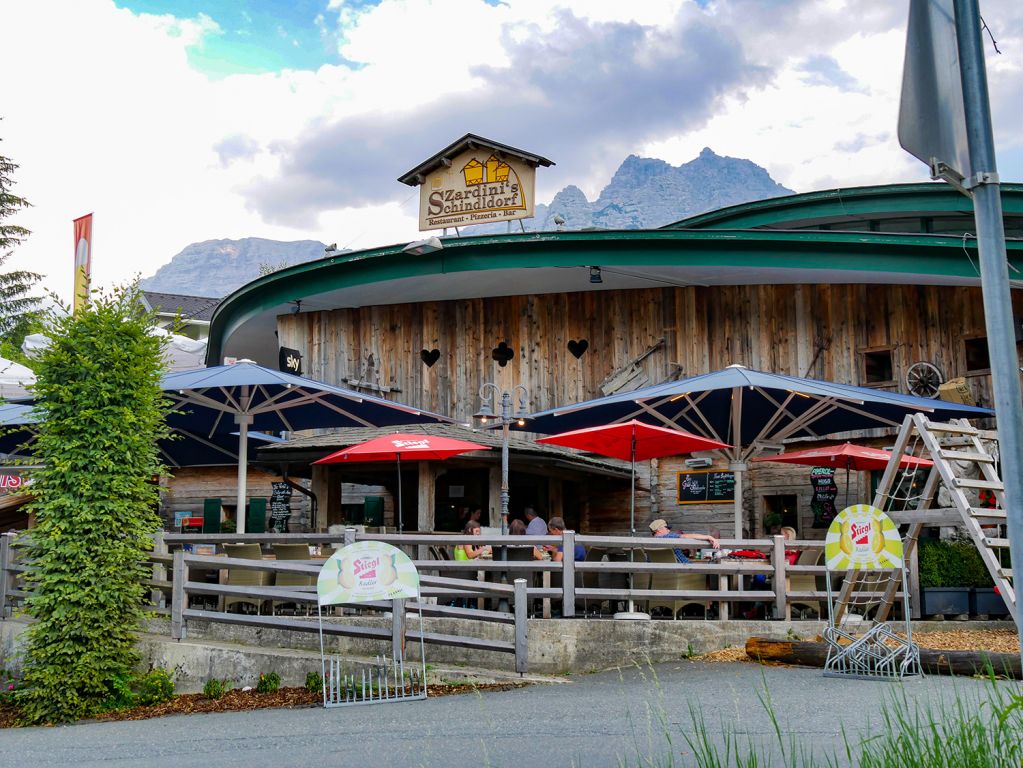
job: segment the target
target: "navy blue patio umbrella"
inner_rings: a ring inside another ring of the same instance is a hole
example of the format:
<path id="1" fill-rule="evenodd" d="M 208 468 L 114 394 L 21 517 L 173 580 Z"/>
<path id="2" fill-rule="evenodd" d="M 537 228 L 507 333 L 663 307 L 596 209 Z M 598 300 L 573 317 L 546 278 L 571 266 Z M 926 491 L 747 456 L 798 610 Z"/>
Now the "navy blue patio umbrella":
<path id="1" fill-rule="evenodd" d="M 742 537 L 742 476 L 748 460 L 768 448 L 780 448 L 782 440 L 801 437 L 818 438 L 840 432 L 889 427 L 900 427 L 907 413 L 924 412 L 933 420 L 993 416 L 991 410 L 875 389 L 757 371 L 736 364 L 719 371 L 539 412 L 527 417 L 525 431 L 549 434 L 635 419 L 660 426 L 682 429 L 732 446 L 716 452 L 729 460 L 736 477 L 735 500 L 735 538 Z"/>
<path id="2" fill-rule="evenodd" d="M 170 373 L 163 378 L 162 387 L 171 399 L 176 411 L 167 417 L 168 426 L 192 438 L 211 440 L 226 433 L 238 432 L 238 533 L 244 533 L 247 463 L 248 434 L 250 429 L 272 433 L 330 427 L 382 427 L 428 423 L 452 423 L 450 418 L 377 397 L 264 367 L 249 361 L 241 361 L 236 364 Z"/>

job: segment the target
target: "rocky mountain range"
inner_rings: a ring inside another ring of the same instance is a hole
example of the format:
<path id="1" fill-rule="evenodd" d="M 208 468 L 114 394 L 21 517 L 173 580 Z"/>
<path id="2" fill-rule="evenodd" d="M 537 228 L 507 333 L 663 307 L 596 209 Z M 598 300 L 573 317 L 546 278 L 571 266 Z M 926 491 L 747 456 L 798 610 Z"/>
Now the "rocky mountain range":
<path id="1" fill-rule="evenodd" d="M 224 296 L 261 275 L 261 268 L 272 270 L 325 257 L 325 245 L 319 241 L 307 240 L 288 242 L 259 238 L 244 238 L 239 240 L 221 239 L 193 243 L 187 246 L 152 276 L 141 280 L 141 287 L 145 290 L 185 295 L 219 297 Z"/>
<path id="2" fill-rule="evenodd" d="M 740 203 L 794 193 L 774 181 L 765 169 L 749 160 L 719 156 L 706 147 L 697 158 L 678 167 L 654 158 L 627 157 L 593 203 L 579 188 L 571 184 L 557 193 L 549 204 L 537 204 L 534 218 L 522 222 L 526 231 L 556 230 L 555 215 L 565 220 L 560 228 L 567 230 L 591 228 L 614 229 L 656 228 L 703 212 Z M 143 289 L 200 296 L 223 296 L 259 276 L 261 265 L 274 268 L 323 258 L 325 244 L 312 240 L 284 242 L 255 238 L 236 240 L 212 240 L 189 245 L 151 277 L 142 281 Z M 496 234 L 508 231 L 506 222 L 461 228 L 462 234 Z M 519 231 L 519 225 L 512 221 L 512 231 Z"/>

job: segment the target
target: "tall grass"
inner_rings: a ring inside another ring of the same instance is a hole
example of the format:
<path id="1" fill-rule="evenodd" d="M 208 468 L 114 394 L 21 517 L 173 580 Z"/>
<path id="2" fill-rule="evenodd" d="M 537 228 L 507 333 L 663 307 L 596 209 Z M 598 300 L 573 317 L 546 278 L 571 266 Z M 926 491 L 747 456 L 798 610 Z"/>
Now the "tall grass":
<path id="1" fill-rule="evenodd" d="M 838 768 L 843 765 L 858 768 L 1021 768 L 1023 764 L 1023 694 L 1019 686 L 1008 686 L 993 679 L 981 690 L 957 687 L 951 700 L 912 702 L 900 687 L 886 693 L 879 709 L 881 721 L 874 735 L 856 738 L 842 730 L 844 747 L 816 752 L 787 730 L 777 716 L 767 688 L 758 691 L 758 697 L 769 718 L 772 734 L 764 740 L 742 731 L 729 723 L 722 723 L 721 733 L 711 732 L 697 704 L 689 703 L 690 728 L 673 734 L 663 709 L 648 705 L 647 730 L 661 729 L 661 743 L 655 746 L 648 738 L 645 750 L 634 738 L 634 758 L 618 761 L 625 768 L 634 765 L 649 768 L 673 768 L 680 765 L 710 768 Z M 675 745 L 683 743 L 689 748 L 683 761 Z"/>

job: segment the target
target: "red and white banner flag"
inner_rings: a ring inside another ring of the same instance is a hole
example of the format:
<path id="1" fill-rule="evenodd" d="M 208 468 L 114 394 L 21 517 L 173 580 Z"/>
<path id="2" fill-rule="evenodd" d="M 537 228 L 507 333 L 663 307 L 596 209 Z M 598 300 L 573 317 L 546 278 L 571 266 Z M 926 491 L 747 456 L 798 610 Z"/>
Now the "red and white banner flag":
<path id="1" fill-rule="evenodd" d="M 75 250 L 74 263 L 74 290 L 73 309 L 76 313 L 86 302 L 88 296 L 91 274 L 92 215 L 91 213 L 73 221 L 74 229 L 74 246 Z"/>

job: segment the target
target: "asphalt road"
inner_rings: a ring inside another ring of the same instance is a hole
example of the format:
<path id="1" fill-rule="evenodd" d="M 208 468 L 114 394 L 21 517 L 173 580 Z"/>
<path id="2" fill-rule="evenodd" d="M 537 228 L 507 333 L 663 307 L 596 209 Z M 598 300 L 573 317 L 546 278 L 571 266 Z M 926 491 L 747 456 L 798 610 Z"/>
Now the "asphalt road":
<path id="1" fill-rule="evenodd" d="M 842 727 L 852 736 L 875 733 L 880 720 L 877 707 L 884 696 L 904 691 L 909 700 L 936 703 L 960 696 L 982 695 L 987 682 L 968 679 L 932 677 L 900 684 L 823 678 L 819 670 L 685 662 L 575 677 L 567 684 L 532 686 L 511 691 L 434 698 L 426 701 L 330 709 L 314 708 L 180 716 L 145 721 L 92 723 L 56 728 L 10 729 L 0 731 L 0 767 L 37 768 L 56 766 L 157 768 L 278 768 L 324 766 L 486 766 L 520 768 L 543 766 L 694 765 L 684 734 L 693 732 L 690 704 L 700 709 L 711 736 L 719 741 L 724 729 L 734 729 L 776 745 L 770 718 L 757 692 L 767 690 L 784 732 L 794 736 L 798 744 L 822 752 L 842 748 Z"/>

